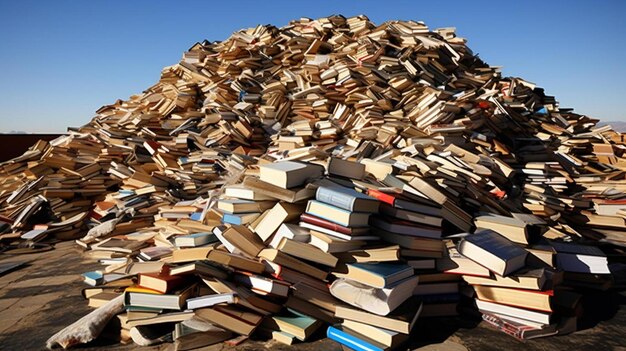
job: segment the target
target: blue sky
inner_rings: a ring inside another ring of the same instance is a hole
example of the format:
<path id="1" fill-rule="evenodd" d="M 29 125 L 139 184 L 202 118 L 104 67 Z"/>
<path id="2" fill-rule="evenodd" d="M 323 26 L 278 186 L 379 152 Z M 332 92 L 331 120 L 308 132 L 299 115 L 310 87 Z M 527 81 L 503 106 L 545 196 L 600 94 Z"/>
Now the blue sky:
<path id="1" fill-rule="evenodd" d="M 0 63 L 3 69 L 0 79 L 0 133 L 15 130 L 30 132 L 64 132 L 68 126 L 80 126 L 89 121 L 99 107 L 140 92 L 157 81 L 162 67 L 178 62 L 183 52 L 197 41 L 226 39 L 233 31 L 261 24 L 286 25 L 290 20 L 302 17 L 316 18 L 336 14 L 347 16 L 365 14 L 376 23 L 397 19 L 425 21 L 431 28 L 455 26 L 460 36 L 467 38 L 469 47 L 491 65 L 504 66 L 505 75 L 522 77 L 545 88 L 548 94 L 555 95 L 563 107 L 574 107 L 577 112 L 608 121 L 626 121 L 626 46 L 624 40 L 626 33 L 626 1 L 450 1 L 322 1 L 113 1 L 14 1 L 0 0 Z"/>

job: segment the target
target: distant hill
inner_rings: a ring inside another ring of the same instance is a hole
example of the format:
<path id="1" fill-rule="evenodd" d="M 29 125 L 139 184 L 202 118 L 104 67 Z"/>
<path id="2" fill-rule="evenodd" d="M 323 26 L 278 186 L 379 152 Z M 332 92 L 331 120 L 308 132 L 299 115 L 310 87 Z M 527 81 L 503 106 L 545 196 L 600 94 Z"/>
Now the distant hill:
<path id="1" fill-rule="evenodd" d="M 622 133 L 626 132 L 626 121 L 609 121 L 607 122 L 599 122 L 598 124 L 599 126 L 610 125 L 614 128 L 613 129 L 617 131 Z"/>

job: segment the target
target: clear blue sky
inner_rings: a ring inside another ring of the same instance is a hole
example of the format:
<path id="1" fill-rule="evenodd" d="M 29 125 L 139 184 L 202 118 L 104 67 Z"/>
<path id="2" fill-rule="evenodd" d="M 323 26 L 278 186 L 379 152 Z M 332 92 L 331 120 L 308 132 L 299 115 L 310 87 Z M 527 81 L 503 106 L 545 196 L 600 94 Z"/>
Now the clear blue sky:
<path id="1" fill-rule="evenodd" d="M 338 1 L 147 1 L 16 1 L 0 0 L 0 133 L 15 130 L 30 132 L 64 132 L 67 126 L 79 126 L 89 121 L 99 107 L 142 91 L 157 81 L 162 67 L 178 62 L 183 51 L 199 40 L 225 40 L 233 31 L 261 24 L 286 25 L 289 20 L 304 17 L 316 18 L 336 14 L 348 16 L 364 14 L 377 24 L 391 19 L 422 20 L 432 28 L 454 26 L 460 36 L 470 39 L 468 45 L 490 65 L 504 66 L 504 74 L 522 77 L 545 88 L 548 94 L 555 95 L 563 107 L 573 107 L 579 112 L 605 120 L 626 120 L 626 63 L 625 26 L 626 1 L 491 1 Z"/>

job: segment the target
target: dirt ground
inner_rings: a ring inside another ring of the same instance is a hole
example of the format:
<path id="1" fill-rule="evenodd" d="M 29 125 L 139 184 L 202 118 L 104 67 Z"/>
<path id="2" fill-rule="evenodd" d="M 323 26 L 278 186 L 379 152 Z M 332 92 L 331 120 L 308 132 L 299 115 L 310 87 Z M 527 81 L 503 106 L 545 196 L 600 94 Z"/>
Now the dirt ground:
<path id="1" fill-rule="evenodd" d="M 19 255 L 0 254 L 0 264 L 11 262 L 27 262 L 24 266 L 0 276 L 0 350 L 45 350 L 45 341 L 56 332 L 75 321 L 90 311 L 81 295 L 81 288 L 85 287 L 80 278 L 81 273 L 100 268 L 98 264 L 84 258 L 73 242 L 64 242 L 56 245 L 54 250 L 39 253 Z M 414 330 L 414 335 L 409 345 L 410 349 L 434 351 L 441 350 L 626 350 L 626 338 L 623 334 L 626 326 L 626 293 L 609 292 L 605 293 L 591 293 L 585 297 L 586 320 L 579 321 L 579 331 L 569 335 L 531 340 L 522 342 L 494 330 L 479 321 L 465 318 L 441 318 L 420 320 Z M 290 347 L 270 341 L 248 341 L 236 347 L 219 344 L 201 350 L 342 350 L 339 344 L 324 338 L 323 330 L 312 341 Z M 100 340 L 78 348 L 82 350 L 166 350 L 172 346 L 168 344 L 151 347 L 137 347 L 133 344 L 122 345 L 106 340 Z"/>

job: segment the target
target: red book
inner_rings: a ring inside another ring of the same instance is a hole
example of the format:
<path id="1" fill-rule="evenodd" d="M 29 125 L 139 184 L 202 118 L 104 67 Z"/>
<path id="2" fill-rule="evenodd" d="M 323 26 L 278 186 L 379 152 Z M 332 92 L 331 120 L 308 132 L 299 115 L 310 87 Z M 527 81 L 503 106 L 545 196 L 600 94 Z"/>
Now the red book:
<path id="1" fill-rule="evenodd" d="M 140 287 L 151 289 L 162 293 L 166 293 L 170 291 L 174 290 L 184 284 L 186 280 L 183 276 L 175 275 L 166 275 L 155 273 L 140 273 L 139 276 L 137 285 L 142 286 Z"/>
<path id="2" fill-rule="evenodd" d="M 302 213 L 300 217 L 301 221 L 334 231 L 342 234 L 349 235 L 354 235 L 355 233 L 354 228 L 346 227 L 340 225 L 326 220 L 306 213 Z M 362 230 L 358 230 L 355 232 L 362 232 Z"/>
<path id="3" fill-rule="evenodd" d="M 395 201 L 395 197 L 391 194 L 385 193 L 381 191 L 374 189 L 368 189 L 367 194 L 372 197 L 384 203 L 386 203 L 392 206 L 394 206 Z"/>

